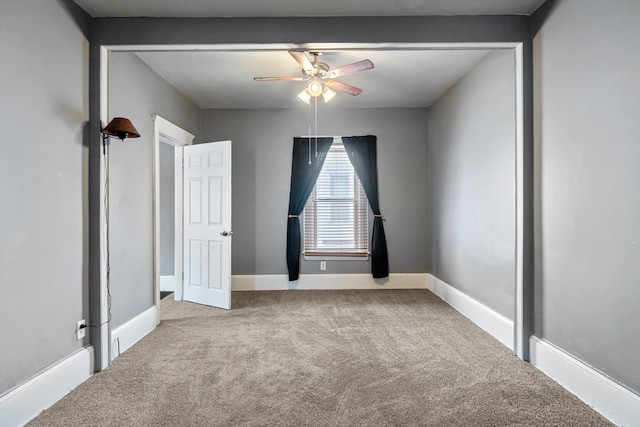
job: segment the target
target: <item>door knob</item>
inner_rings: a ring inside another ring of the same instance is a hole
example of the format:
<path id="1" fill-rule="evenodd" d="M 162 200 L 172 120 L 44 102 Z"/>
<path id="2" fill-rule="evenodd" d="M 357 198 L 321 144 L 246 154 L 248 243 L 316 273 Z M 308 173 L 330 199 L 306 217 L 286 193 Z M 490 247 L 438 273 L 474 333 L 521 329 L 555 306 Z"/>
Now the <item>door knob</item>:
<path id="1" fill-rule="evenodd" d="M 219 234 L 222 236 L 227 237 L 225 236 L 233 235 L 233 232 L 231 231 L 223 231 Z"/>

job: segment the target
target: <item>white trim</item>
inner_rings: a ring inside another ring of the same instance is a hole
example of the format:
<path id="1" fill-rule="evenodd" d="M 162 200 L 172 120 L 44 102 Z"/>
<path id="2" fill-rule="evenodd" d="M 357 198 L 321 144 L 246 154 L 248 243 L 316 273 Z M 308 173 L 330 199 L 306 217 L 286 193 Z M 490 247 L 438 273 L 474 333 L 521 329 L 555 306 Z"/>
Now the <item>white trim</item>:
<path id="1" fill-rule="evenodd" d="M 105 190 L 105 183 L 108 179 L 107 172 L 103 166 L 109 162 L 109 148 L 103 148 L 102 134 L 99 152 L 100 160 L 100 186 L 99 195 L 101 203 L 99 204 L 100 226 L 100 281 L 99 285 L 100 305 L 98 328 L 92 336 L 91 340 L 95 334 L 100 343 L 94 342 L 94 346 L 98 346 L 99 351 L 96 357 L 96 370 L 101 371 L 110 365 L 109 353 L 110 331 L 110 296 L 108 276 L 109 265 L 108 228 L 107 210 L 105 206 L 105 200 L 108 207 L 109 196 Z M 100 50 L 100 111 L 101 129 L 109 123 L 108 98 L 109 68 L 109 51 L 101 45 Z"/>
<path id="2" fill-rule="evenodd" d="M 515 139 L 515 204 L 515 313 L 514 345 L 511 347 L 520 359 L 528 359 L 526 341 L 529 337 L 525 330 L 528 326 L 525 322 L 525 305 L 530 301 L 525 301 L 524 292 L 524 75 L 523 44 L 519 43 L 514 50 L 515 74 L 515 108 L 516 112 L 515 119 L 516 130 Z"/>
<path id="3" fill-rule="evenodd" d="M 429 49 L 433 50 L 456 49 L 503 49 L 514 48 L 519 43 L 515 42 L 452 42 L 436 43 L 414 42 L 402 43 L 398 42 L 372 43 L 341 43 L 308 43 L 304 45 L 306 49 L 326 51 L 337 50 L 343 51 L 356 50 L 386 51 L 391 50 L 422 50 Z M 253 43 L 233 43 L 231 44 L 179 44 L 147 45 L 143 44 L 127 45 L 105 45 L 110 51 L 141 51 L 145 52 L 162 51 L 260 51 L 276 50 L 281 51 L 299 48 L 300 44 L 282 43 L 269 43 L 265 44 Z"/>
<path id="4" fill-rule="evenodd" d="M 509 348 L 513 350 L 514 342 L 514 322 L 441 280 L 429 273 L 427 283 L 429 290 L 435 294 L 477 325 Z"/>
<path id="5" fill-rule="evenodd" d="M 158 115 L 152 115 L 152 119 L 154 122 L 154 136 L 156 133 L 163 134 L 171 139 L 170 140 L 162 141 L 178 147 L 186 145 L 191 145 L 195 136 L 183 129 Z"/>
<path id="6" fill-rule="evenodd" d="M 533 335 L 530 339 L 530 349 L 531 363 L 538 369 L 557 382 L 616 425 L 621 426 L 640 426 L 640 396 L 627 389 L 554 345 Z"/>
<path id="7" fill-rule="evenodd" d="M 363 261 L 368 262 L 370 259 L 370 255 L 368 254 L 365 256 L 350 256 L 320 255 L 306 255 L 303 253 L 304 260 L 307 261 Z"/>
<path id="8" fill-rule="evenodd" d="M 111 335 L 112 341 L 112 360 L 128 349 L 149 333 L 155 329 L 158 309 L 155 305 L 124 324 L 113 330 Z"/>
<path id="9" fill-rule="evenodd" d="M 41 412 L 52 405 L 90 377 L 94 371 L 93 366 L 94 360 L 93 347 L 87 346 L 28 381 L 22 384 L 0 398 L 0 425 L 8 427 L 15 426 L 22 426 L 34 418 Z"/>
<path id="10" fill-rule="evenodd" d="M 239 291 L 289 290 L 291 289 L 310 290 L 369 289 L 427 289 L 427 273 L 401 273 L 399 274 L 390 274 L 389 279 L 375 279 L 369 274 L 329 274 L 301 275 L 296 282 L 288 282 L 288 275 L 232 275 L 232 291 Z"/>
<path id="11" fill-rule="evenodd" d="M 178 148 L 187 145 L 191 145 L 195 136 L 158 115 L 152 115 L 153 125 L 153 164 L 152 168 L 153 182 L 152 192 L 153 206 L 153 273 L 154 305 L 156 309 L 156 324 L 160 324 L 160 293 L 161 289 L 159 268 L 160 252 L 160 205 L 159 194 L 160 188 L 159 157 L 160 143 L 166 143 Z M 175 176 L 175 220 L 176 224 L 174 246 L 174 273 L 179 282 L 174 285 L 174 289 L 181 288 L 182 268 L 182 175 L 182 157 L 180 148 L 175 150 L 174 167 L 175 171 L 179 171 Z M 112 338 L 112 342 L 116 340 Z"/>
<path id="12" fill-rule="evenodd" d="M 174 230 L 175 234 L 174 239 L 174 273 L 175 277 L 174 292 L 174 298 L 177 300 L 182 300 L 183 292 L 183 232 L 184 224 L 183 201 L 183 149 L 174 149 L 174 176 L 175 180 L 174 185 L 174 196 L 175 204 L 174 217 L 175 225 Z"/>
<path id="13" fill-rule="evenodd" d="M 175 275 L 161 275 L 159 279 L 161 279 L 159 281 L 160 291 L 169 292 L 175 292 L 176 286 L 176 279 Z"/>

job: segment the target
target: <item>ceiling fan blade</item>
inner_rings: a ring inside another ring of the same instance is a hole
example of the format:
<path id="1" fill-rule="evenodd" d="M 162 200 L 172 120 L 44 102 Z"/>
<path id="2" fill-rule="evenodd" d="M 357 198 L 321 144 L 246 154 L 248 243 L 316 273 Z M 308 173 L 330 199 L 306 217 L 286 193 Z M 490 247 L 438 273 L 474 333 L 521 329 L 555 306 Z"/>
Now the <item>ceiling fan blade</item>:
<path id="1" fill-rule="evenodd" d="M 254 81 L 301 81 L 308 80 L 303 77 L 254 77 Z"/>
<path id="2" fill-rule="evenodd" d="M 366 59 L 329 71 L 324 75 L 329 78 L 333 78 L 357 72 L 373 69 L 374 67 L 373 63 L 370 60 Z"/>
<path id="3" fill-rule="evenodd" d="M 360 94 L 363 90 L 359 88 L 347 84 L 332 80 L 327 80 L 326 84 L 333 89 L 346 93 L 352 96 L 356 96 Z"/>
<path id="4" fill-rule="evenodd" d="M 295 59 L 305 72 L 313 72 L 314 68 L 304 51 L 294 50 L 288 50 L 289 54 Z"/>

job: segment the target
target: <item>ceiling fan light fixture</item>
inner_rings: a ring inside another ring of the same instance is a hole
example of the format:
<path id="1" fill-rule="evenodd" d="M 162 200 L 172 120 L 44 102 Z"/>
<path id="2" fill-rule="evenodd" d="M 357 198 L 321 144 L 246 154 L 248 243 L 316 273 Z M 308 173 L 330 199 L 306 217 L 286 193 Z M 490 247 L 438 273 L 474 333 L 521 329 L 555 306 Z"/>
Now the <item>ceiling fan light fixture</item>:
<path id="1" fill-rule="evenodd" d="M 305 90 L 304 90 L 297 95 L 298 98 L 307 104 L 311 103 L 310 102 L 311 96 L 307 93 L 307 89 L 305 87 Z"/>
<path id="2" fill-rule="evenodd" d="M 306 90 L 310 96 L 315 97 L 316 97 L 320 96 L 323 92 L 323 86 L 321 82 L 317 80 L 312 80 L 309 84 L 306 89 Z"/>
<path id="3" fill-rule="evenodd" d="M 322 92 L 322 95 L 325 103 L 327 103 L 333 99 L 335 96 L 336 94 L 337 93 L 327 87 L 326 86 Z"/>
<path id="4" fill-rule="evenodd" d="M 296 96 L 309 105 L 311 97 L 316 98 L 322 95 L 325 103 L 330 101 L 336 94 L 336 91 L 345 93 L 352 96 L 356 96 L 362 93 L 362 89 L 337 81 L 333 80 L 334 78 L 363 71 L 369 70 L 374 68 L 373 63 L 367 59 L 363 60 L 337 68 L 331 69 L 328 64 L 318 61 L 318 57 L 322 53 L 315 51 L 310 51 L 303 49 L 294 49 L 287 51 L 302 68 L 302 76 L 298 77 L 254 77 L 254 81 L 306 81 L 308 82 L 303 92 Z M 313 56 L 313 62 L 309 59 L 308 55 Z"/>

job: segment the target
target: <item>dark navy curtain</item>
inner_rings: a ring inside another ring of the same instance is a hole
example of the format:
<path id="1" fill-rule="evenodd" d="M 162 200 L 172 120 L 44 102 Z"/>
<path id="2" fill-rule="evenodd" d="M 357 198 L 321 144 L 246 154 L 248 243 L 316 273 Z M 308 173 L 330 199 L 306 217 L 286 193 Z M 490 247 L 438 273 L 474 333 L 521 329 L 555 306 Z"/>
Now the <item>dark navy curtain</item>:
<path id="1" fill-rule="evenodd" d="M 287 262 L 289 274 L 289 281 L 294 281 L 298 279 L 299 275 L 301 240 L 300 225 L 298 217 L 301 213 L 322 169 L 328 151 L 333 141 L 332 137 L 326 138 L 294 138 L 289 206 L 288 211 L 287 234 Z"/>
<path id="2" fill-rule="evenodd" d="M 364 189 L 374 216 L 373 229 L 371 243 L 371 258 L 372 274 L 374 278 L 383 278 L 389 276 L 387 247 L 382 216 L 379 208 L 378 189 L 377 159 L 376 144 L 376 136 L 369 135 L 365 136 L 343 137 L 342 140 L 349 158 Z"/>

